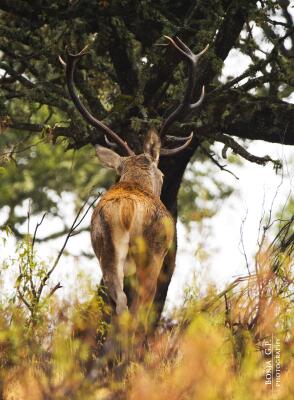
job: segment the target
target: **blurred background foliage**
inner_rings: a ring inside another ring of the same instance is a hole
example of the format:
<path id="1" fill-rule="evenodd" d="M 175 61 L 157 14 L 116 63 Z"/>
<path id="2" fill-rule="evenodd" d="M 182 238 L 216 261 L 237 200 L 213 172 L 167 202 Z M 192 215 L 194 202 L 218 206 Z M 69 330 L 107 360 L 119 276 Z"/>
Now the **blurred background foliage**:
<path id="1" fill-rule="evenodd" d="M 68 192 L 73 193 L 77 208 L 91 194 L 103 189 L 107 189 L 115 180 L 115 175 L 113 171 L 101 168 L 92 148 L 88 145 L 78 150 L 66 150 L 66 145 L 60 138 L 56 144 L 49 143 L 45 132 L 43 139 L 38 135 L 30 135 L 30 138 L 25 140 L 25 146 L 19 143 L 20 132 L 14 132 L 16 141 L 13 145 L 12 135 L 8 135 L 9 141 L 5 138 L 0 155 L 2 163 L 0 169 L 1 184 L 0 199 L 0 208 L 4 209 L 6 217 L 3 221 L 2 227 L 9 225 L 17 237 L 23 237 L 23 224 L 26 219 L 26 212 L 19 212 L 25 200 L 31 199 L 31 215 L 38 215 L 44 212 L 63 218 L 63 210 L 59 206 L 62 192 Z M 200 222 L 204 218 L 210 218 L 215 214 L 217 202 L 230 195 L 232 188 L 224 184 L 214 177 L 216 169 L 207 163 L 205 156 L 201 155 L 197 159 L 205 166 L 197 171 L 193 162 L 188 169 L 183 180 L 178 200 L 179 204 L 179 216 L 182 222 L 188 225 L 192 221 Z M 13 160 L 10 156 L 13 151 Z"/>
<path id="2" fill-rule="evenodd" d="M 206 60 L 199 70 L 198 86 L 207 81 L 208 94 L 220 85 L 223 62 L 231 48 L 235 48 L 250 59 L 249 69 L 245 72 L 250 79 L 240 86 L 229 85 L 227 91 L 220 92 L 220 97 L 210 97 L 196 125 L 202 133 L 202 150 L 195 141 L 194 157 L 184 177 L 178 199 L 180 220 L 186 224 L 214 216 L 220 202 L 232 193 L 232 186 L 220 184 L 208 156 L 214 140 L 204 137 L 207 132 L 220 130 L 244 138 L 244 133 L 238 124 L 248 122 L 248 135 L 255 135 L 255 112 L 261 112 L 260 119 L 265 140 L 273 141 L 265 124 L 274 124 L 269 113 L 268 122 L 262 120 L 264 106 L 274 112 L 275 128 L 286 115 L 276 114 L 274 109 L 281 107 L 288 113 L 291 125 L 293 110 L 280 101 L 291 94 L 293 83 L 292 53 L 291 14 L 288 1 L 201 1 L 197 2 L 161 1 L 152 4 L 149 0 L 135 1 L 70 1 L 50 2 L 4 1 L 0 3 L 1 20 L 0 25 L 1 40 L 0 49 L 0 119 L 1 123 L 0 140 L 0 208 L 4 210 L 2 226 L 9 225 L 18 237 L 22 236 L 24 217 L 18 210 L 26 199 L 31 199 L 32 216 L 45 211 L 62 219 L 62 210 L 58 207 L 61 192 L 73 193 L 77 208 L 92 189 L 107 188 L 114 180 L 113 174 L 100 168 L 90 144 L 93 136 L 104 139 L 83 121 L 69 99 L 65 87 L 65 74 L 57 56 L 64 57 L 66 45 L 75 52 L 90 44 L 89 54 L 81 60 L 76 76 L 77 88 L 92 112 L 122 134 L 135 149 L 139 149 L 148 124 L 159 125 L 162 117 L 181 97 L 185 85 L 186 69 L 170 51 L 159 45 L 163 43 L 163 35 L 179 35 L 198 50 L 214 40 Z M 168 198 L 175 164 L 164 166 L 170 173 L 164 192 Z M 183 124 L 180 135 L 185 135 L 192 128 Z M 259 38 L 251 34 L 254 27 L 259 27 Z M 286 45 L 281 37 L 286 34 L 290 42 Z M 174 134 L 179 135 L 180 130 L 178 125 Z M 174 182 L 181 178 L 181 172 Z"/>

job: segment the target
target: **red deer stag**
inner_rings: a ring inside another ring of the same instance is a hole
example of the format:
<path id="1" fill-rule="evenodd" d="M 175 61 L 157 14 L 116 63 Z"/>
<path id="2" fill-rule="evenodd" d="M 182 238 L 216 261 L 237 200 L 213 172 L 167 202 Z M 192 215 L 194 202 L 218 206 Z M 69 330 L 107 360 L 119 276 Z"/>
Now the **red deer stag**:
<path id="1" fill-rule="evenodd" d="M 67 84 L 70 95 L 76 107 L 87 122 L 105 134 L 105 141 L 108 146 L 115 144 L 125 152 L 127 156 L 121 156 L 109 148 L 99 145 L 95 146 L 97 155 L 103 166 L 114 169 L 120 177 L 119 182 L 113 185 L 101 198 L 93 213 L 91 224 L 91 236 L 93 248 L 102 268 L 104 283 L 112 300 L 114 301 L 118 316 L 127 309 L 127 299 L 124 289 L 124 276 L 130 273 L 135 273 L 136 293 L 130 306 L 131 313 L 135 314 L 141 305 L 148 309 L 152 303 L 156 291 L 157 281 L 165 256 L 173 241 L 174 231 L 174 221 L 160 199 L 160 195 L 163 181 L 163 174 L 158 168 L 159 157 L 174 155 L 184 150 L 191 142 L 193 134 L 186 138 L 177 138 L 185 143 L 174 149 L 161 149 L 161 143 L 165 140 L 176 139 L 165 134 L 179 116 L 184 117 L 200 106 L 204 98 L 204 85 L 200 99 L 196 103 L 192 103 L 195 85 L 197 64 L 201 55 L 207 50 L 208 46 L 196 56 L 179 38 L 166 37 L 183 59 L 187 61 L 189 67 L 187 88 L 183 99 L 177 108 L 165 120 L 159 134 L 153 128 L 148 131 L 143 146 L 143 153 L 136 155 L 125 141 L 102 122 L 90 114 L 80 100 L 74 88 L 74 74 L 75 66 L 80 57 L 85 54 L 85 49 L 76 55 L 67 52 L 66 75 Z"/>

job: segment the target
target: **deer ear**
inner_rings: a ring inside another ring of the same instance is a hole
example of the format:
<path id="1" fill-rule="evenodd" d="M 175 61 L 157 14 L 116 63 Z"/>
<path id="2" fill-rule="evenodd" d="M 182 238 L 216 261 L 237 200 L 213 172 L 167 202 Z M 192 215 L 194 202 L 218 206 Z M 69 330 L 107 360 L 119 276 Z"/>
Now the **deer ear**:
<path id="1" fill-rule="evenodd" d="M 95 147 L 96 153 L 102 165 L 106 167 L 115 169 L 118 173 L 119 172 L 121 164 L 122 159 L 123 158 L 113 151 L 105 147 L 100 145 L 96 145 Z"/>
<path id="2" fill-rule="evenodd" d="M 147 133 L 146 138 L 145 138 L 143 147 L 144 153 L 146 153 L 150 155 L 155 163 L 158 164 L 160 154 L 161 142 L 158 133 L 155 129 L 151 128 Z"/>

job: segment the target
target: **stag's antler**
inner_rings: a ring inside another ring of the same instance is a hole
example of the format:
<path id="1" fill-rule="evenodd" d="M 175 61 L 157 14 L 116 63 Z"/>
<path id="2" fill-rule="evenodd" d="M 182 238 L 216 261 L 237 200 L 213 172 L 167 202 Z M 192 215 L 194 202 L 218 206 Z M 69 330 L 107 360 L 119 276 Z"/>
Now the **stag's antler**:
<path id="1" fill-rule="evenodd" d="M 200 97 L 198 101 L 192 104 L 196 77 L 196 72 L 199 58 L 208 50 L 209 44 L 200 53 L 196 54 L 193 53 L 186 44 L 181 41 L 178 37 L 172 38 L 168 36 L 165 36 L 178 52 L 182 55 L 184 59 L 188 61 L 189 72 L 188 73 L 188 83 L 185 94 L 183 100 L 175 110 L 167 117 L 162 126 L 160 133 L 161 140 L 170 138 L 166 134 L 171 125 L 175 122 L 178 117 L 185 117 L 192 111 L 198 108 L 202 103 L 204 99 L 205 93 L 205 86 L 202 87 L 202 92 Z M 176 148 L 172 149 L 161 149 L 161 155 L 167 156 L 168 155 L 172 155 L 180 152 L 186 148 L 190 143 L 193 137 L 193 131 L 190 136 L 186 138 L 186 142 L 182 145 Z M 183 141 L 183 138 L 179 138 L 179 141 Z M 174 142 L 176 139 L 174 136 Z"/>
<path id="2" fill-rule="evenodd" d="M 102 122 L 97 119 L 89 112 L 81 101 L 75 89 L 74 82 L 74 75 L 75 67 L 78 61 L 82 56 L 86 54 L 87 45 L 83 50 L 76 54 L 70 53 L 66 48 L 67 54 L 67 61 L 66 63 L 60 58 L 61 63 L 66 66 L 66 80 L 69 92 L 74 104 L 83 117 L 93 126 L 105 132 L 106 137 L 120 146 L 125 150 L 128 155 L 132 156 L 134 153 L 125 141 L 121 138 L 113 131 Z"/>
<path id="3" fill-rule="evenodd" d="M 193 131 L 187 138 L 170 136 L 166 134 L 171 125 L 180 117 L 186 117 L 192 111 L 197 108 L 202 104 L 205 94 L 205 89 L 203 85 L 201 95 L 199 99 L 196 103 L 192 103 L 193 99 L 193 95 L 196 78 L 196 71 L 199 58 L 208 50 L 208 46 L 198 54 L 194 54 L 178 37 L 172 38 L 165 36 L 178 52 L 182 55 L 184 59 L 188 61 L 189 70 L 188 77 L 188 83 L 183 100 L 179 105 L 167 118 L 164 122 L 160 132 L 161 141 L 167 140 L 171 142 L 184 142 L 182 145 L 171 149 L 162 148 L 160 152 L 161 156 L 168 156 L 176 154 L 188 147 L 193 137 Z M 74 77 L 75 67 L 80 58 L 86 54 L 87 46 L 77 54 L 72 54 L 66 48 L 67 56 L 67 60 L 66 64 L 59 56 L 61 63 L 66 67 L 66 80 L 69 92 L 74 104 L 83 117 L 93 126 L 104 132 L 106 142 L 110 147 L 121 146 L 129 156 L 136 155 L 125 141 L 107 126 L 96 118 L 89 112 L 81 101 L 76 91 L 74 84 Z"/>

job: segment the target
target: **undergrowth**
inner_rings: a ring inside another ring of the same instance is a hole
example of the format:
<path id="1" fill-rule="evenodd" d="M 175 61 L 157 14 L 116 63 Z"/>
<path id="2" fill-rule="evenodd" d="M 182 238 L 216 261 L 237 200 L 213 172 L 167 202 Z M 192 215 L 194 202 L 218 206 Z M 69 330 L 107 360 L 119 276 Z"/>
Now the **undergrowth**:
<path id="1" fill-rule="evenodd" d="M 13 291 L 10 296 L 1 296 L 0 313 L 0 392 L 4 400 L 65 399 L 88 399 L 175 400 L 198 399 L 205 400 L 238 399 L 259 400 L 272 398 L 286 400 L 294 398 L 293 339 L 293 243 L 288 236 L 292 220 L 288 230 L 284 227 L 270 244 L 263 238 L 250 274 L 237 278 L 221 292 L 210 287 L 203 296 L 201 288 L 193 287 L 186 291 L 186 298 L 182 306 L 171 313 L 140 348 L 133 342 L 125 319 L 120 327 L 120 336 L 126 339 L 118 357 L 110 363 L 108 354 L 102 351 L 102 343 L 107 335 L 110 310 L 104 301 L 105 295 L 100 291 L 89 293 L 88 300 L 69 304 L 55 295 L 60 285 L 49 287 L 50 267 L 39 260 L 29 237 L 19 244 L 15 257 L 1 266 L 1 276 L 11 268 L 16 268 L 17 272 Z"/>

